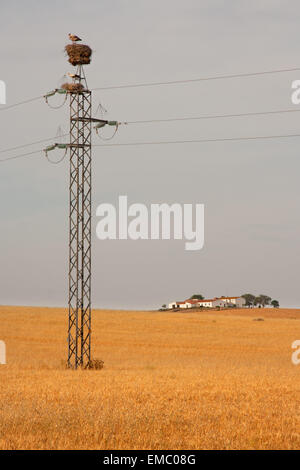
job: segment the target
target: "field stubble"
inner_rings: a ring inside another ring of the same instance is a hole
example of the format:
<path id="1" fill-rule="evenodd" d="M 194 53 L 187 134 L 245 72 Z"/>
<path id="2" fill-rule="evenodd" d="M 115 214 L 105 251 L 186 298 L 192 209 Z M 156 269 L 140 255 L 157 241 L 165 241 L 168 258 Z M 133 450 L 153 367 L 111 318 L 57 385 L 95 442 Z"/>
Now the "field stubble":
<path id="1" fill-rule="evenodd" d="M 23 307 L 0 307 L 0 338 L 7 344 L 7 365 L 0 366 L 0 449 L 300 449 L 299 401 L 300 397 L 300 368 L 291 363 L 291 343 L 300 337 L 300 312 L 296 310 L 238 310 L 229 312 L 177 313 L 94 310 L 92 336 L 94 357 L 105 360 L 103 370 L 65 370 L 67 314 L 64 309 Z M 252 321 L 256 317 L 265 317 L 265 322 Z"/>

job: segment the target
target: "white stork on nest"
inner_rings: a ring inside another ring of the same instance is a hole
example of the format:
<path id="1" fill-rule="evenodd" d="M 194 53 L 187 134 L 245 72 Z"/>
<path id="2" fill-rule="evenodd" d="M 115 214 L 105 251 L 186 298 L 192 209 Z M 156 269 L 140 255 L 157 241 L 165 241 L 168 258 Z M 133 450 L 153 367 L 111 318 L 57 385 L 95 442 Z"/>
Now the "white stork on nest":
<path id="1" fill-rule="evenodd" d="M 77 79 L 79 80 L 81 79 L 80 75 L 72 73 L 68 73 L 68 76 L 73 79 Z"/>
<path id="2" fill-rule="evenodd" d="M 74 43 L 80 41 L 82 41 L 82 39 L 75 35 L 72 35 L 70 32 L 69 35 L 69 39 Z"/>

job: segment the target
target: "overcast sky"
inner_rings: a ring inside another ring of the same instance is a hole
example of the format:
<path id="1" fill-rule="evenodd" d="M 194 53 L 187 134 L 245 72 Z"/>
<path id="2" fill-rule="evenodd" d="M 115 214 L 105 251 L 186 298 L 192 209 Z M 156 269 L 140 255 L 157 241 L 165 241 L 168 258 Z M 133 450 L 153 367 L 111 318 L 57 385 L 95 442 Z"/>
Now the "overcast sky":
<path id="1" fill-rule="evenodd" d="M 206 296 L 237 295 L 247 292 L 270 295 L 286 307 L 300 307 L 299 272 L 299 212 L 300 138 L 285 139 L 128 147 L 93 148 L 93 306 L 111 308 L 154 308 L 174 300 L 183 300 L 196 292 Z M 58 87 L 64 74 L 72 70 L 63 52 L 69 31 L 78 35 L 94 50 L 91 64 L 85 68 L 90 88 L 131 83 L 166 81 L 296 67 L 300 66 L 299 41 L 300 3 L 295 0 L 244 0 L 161 0 L 19 1 L 11 0 L 0 4 L 1 69 L 0 78 L 7 83 L 7 105 L 39 95 Z M 39 154 L 28 158 L 2 163 L 0 168 L 1 258 L 0 283 L 0 304 L 63 306 L 67 305 L 68 233 L 68 159 L 58 165 L 51 165 Z M 108 111 L 106 118 L 123 121 L 291 109 L 291 82 L 300 78 L 300 71 L 279 74 L 165 86 L 101 91 L 93 94 L 94 117 L 100 102 Z M 203 203 L 205 207 L 205 246 L 200 252 L 184 251 L 184 241 L 99 241 L 96 237 L 96 207 L 103 202 L 116 203 L 119 195 L 127 195 L 129 203 Z M 126 142 L 197 139 L 299 133 L 299 114 L 290 114 L 123 126 L 112 143 Z M 41 100 L 0 113 L 2 149 L 55 136 L 59 125 L 68 132 L 68 106 L 53 111 Z M 17 151 L 0 154 L 2 158 L 41 148 L 47 144 L 40 144 Z M 101 143 L 95 135 L 94 143 Z"/>

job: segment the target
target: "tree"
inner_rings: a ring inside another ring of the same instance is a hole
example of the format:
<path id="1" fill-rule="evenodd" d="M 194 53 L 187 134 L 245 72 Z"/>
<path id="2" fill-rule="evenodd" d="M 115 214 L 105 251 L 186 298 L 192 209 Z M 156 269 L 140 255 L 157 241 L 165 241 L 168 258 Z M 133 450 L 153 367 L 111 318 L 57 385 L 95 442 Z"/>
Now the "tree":
<path id="1" fill-rule="evenodd" d="M 271 305 L 275 308 L 279 308 L 279 302 L 277 300 L 273 299 L 271 302 Z"/>
<path id="2" fill-rule="evenodd" d="M 258 297 L 255 297 L 254 304 L 254 306 L 258 306 L 257 305 L 261 306 L 261 301 L 260 296 L 256 296 Z"/>
<path id="3" fill-rule="evenodd" d="M 192 300 L 190 299 L 204 300 L 204 296 L 200 294 L 196 294 L 192 295 L 189 299 Z"/>
<path id="4" fill-rule="evenodd" d="M 263 296 L 262 294 L 255 298 L 254 304 L 257 305 L 264 307 L 266 306 L 264 305 L 269 305 L 271 301 L 271 297 L 264 295 Z"/>
<path id="5" fill-rule="evenodd" d="M 254 305 L 255 303 L 255 296 L 251 294 L 247 293 L 249 294 L 246 294 L 242 295 L 242 298 L 244 298 L 246 302 L 246 306 L 250 307 Z"/>
<path id="6" fill-rule="evenodd" d="M 162 307 L 164 310 L 166 308 L 166 304 L 163 304 Z"/>

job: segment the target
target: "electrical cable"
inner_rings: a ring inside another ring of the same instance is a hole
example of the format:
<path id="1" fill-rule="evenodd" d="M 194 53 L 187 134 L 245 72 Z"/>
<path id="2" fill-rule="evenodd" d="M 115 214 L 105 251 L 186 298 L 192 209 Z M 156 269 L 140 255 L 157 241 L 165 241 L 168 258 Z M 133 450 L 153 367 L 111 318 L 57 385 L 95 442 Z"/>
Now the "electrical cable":
<path id="1" fill-rule="evenodd" d="M 143 87 L 155 86 L 168 85 L 189 83 L 205 81 L 227 79 L 249 77 L 289 72 L 299 71 L 300 67 L 294 67 L 292 68 L 278 69 L 266 71 L 243 73 L 239 73 L 233 74 L 212 76 L 181 80 L 175 80 L 156 82 L 150 82 L 127 84 L 92 88 L 91 91 L 106 90 Z M 26 104 L 41 99 L 45 97 L 45 95 L 42 95 L 35 97 L 9 105 L 4 107 L 0 107 L 0 112 L 14 108 L 18 106 Z"/>
<path id="2" fill-rule="evenodd" d="M 239 113 L 233 114 L 206 115 L 199 116 L 193 117 L 184 117 L 160 119 L 143 120 L 129 121 L 122 122 L 121 124 L 129 125 L 134 124 L 158 123 L 163 122 L 170 122 L 183 121 L 198 120 L 226 118 L 244 117 L 249 116 L 256 116 L 271 115 L 289 113 L 300 112 L 300 108 L 295 109 L 283 110 L 277 110 L 258 112 Z"/>
<path id="3" fill-rule="evenodd" d="M 299 71 L 300 67 L 296 67 L 294 68 L 281 69 L 266 71 L 256 72 L 242 73 L 223 75 L 212 76 L 181 80 L 154 82 L 137 83 L 100 87 L 92 88 L 91 91 L 106 90 L 120 89 L 127 88 L 148 87 L 153 86 L 172 85 L 205 81 L 217 80 L 226 79 L 240 78 L 258 76 L 270 74 Z"/>
<path id="4" fill-rule="evenodd" d="M 275 135 L 244 137 L 221 138 L 211 139 L 201 139 L 187 140 L 165 141 L 157 141 L 139 142 L 135 142 L 108 144 L 94 144 L 94 146 L 99 147 L 127 146 L 155 145 L 174 144 L 199 143 L 220 142 L 238 141 L 249 140 L 247 141 L 253 140 L 274 139 L 285 138 L 300 137 L 300 134 L 288 134 L 284 135 Z"/>
<path id="5" fill-rule="evenodd" d="M 21 145 L 9 148 L 3 149 L 0 150 L 0 153 L 7 152 L 30 146 L 49 141 L 57 139 L 57 136 L 49 138 L 45 139 L 44 139 L 26 144 Z M 64 137 L 70 135 L 68 134 L 62 134 L 62 135 L 58 137 Z"/>

